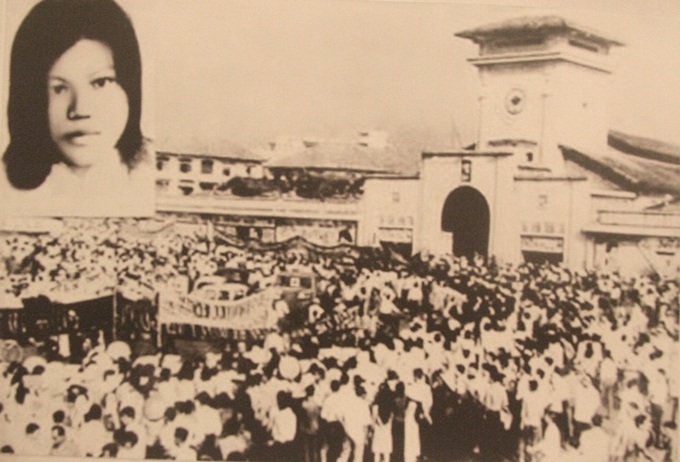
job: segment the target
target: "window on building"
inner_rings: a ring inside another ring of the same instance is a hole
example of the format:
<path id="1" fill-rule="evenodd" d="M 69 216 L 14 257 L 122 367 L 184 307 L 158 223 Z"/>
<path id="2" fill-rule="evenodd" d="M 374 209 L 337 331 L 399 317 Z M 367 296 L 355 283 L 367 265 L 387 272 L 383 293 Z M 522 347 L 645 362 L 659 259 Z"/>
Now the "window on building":
<path id="1" fill-rule="evenodd" d="M 169 160 L 166 156 L 158 156 L 157 159 L 156 166 L 158 171 L 162 171 L 165 167 L 167 164 Z"/>
<path id="2" fill-rule="evenodd" d="M 223 172 L 224 176 L 231 176 L 231 169 L 228 167 L 227 167 L 223 169 Z"/>
<path id="3" fill-rule="evenodd" d="M 537 205 L 539 210 L 543 210 L 547 207 L 548 201 L 548 195 L 546 194 L 539 194 L 538 199 L 538 203 Z"/>
<path id="4" fill-rule="evenodd" d="M 181 160 L 180 163 L 180 171 L 183 173 L 187 173 L 191 172 L 192 167 L 191 166 L 191 161 L 189 160 Z"/>
<path id="5" fill-rule="evenodd" d="M 214 162 L 209 159 L 205 159 L 201 161 L 201 173 L 204 174 L 211 174 L 213 171 L 213 166 Z"/>
<path id="6" fill-rule="evenodd" d="M 395 203 L 399 203 L 400 201 L 400 193 L 397 191 L 393 191 L 392 194 L 392 202 Z"/>
<path id="7" fill-rule="evenodd" d="M 252 168 L 251 166 L 247 166 L 246 169 L 246 175 L 250 176 L 252 172 Z"/>
<path id="8" fill-rule="evenodd" d="M 471 160 L 467 159 L 463 159 L 461 163 L 461 181 L 464 182 L 470 182 L 471 180 L 472 168 L 472 164 Z"/>
<path id="9" fill-rule="evenodd" d="M 534 156 L 533 152 L 527 152 L 526 154 L 526 158 L 527 162 L 533 162 Z"/>

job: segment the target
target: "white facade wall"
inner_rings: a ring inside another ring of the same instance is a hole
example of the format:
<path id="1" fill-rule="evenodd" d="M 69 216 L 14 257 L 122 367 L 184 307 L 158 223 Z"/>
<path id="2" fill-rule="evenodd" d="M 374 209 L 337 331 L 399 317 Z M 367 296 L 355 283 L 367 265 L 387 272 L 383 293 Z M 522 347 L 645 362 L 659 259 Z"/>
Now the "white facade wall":
<path id="1" fill-rule="evenodd" d="M 552 67 L 550 72 L 547 97 L 549 101 L 546 116 L 546 141 L 550 146 L 565 145 L 584 152 L 595 153 L 603 152 L 608 149 L 607 140 L 610 117 L 609 74 L 599 70 L 575 65 L 568 62 L 559 62 Z"/>
<path id="2" fill-rule="evenodd" d="M 410 236 L 409 243 L 413 244 L 414 236 L 414 230 L 419 205 L 420 183 L 418 179 L 402 178 L 368 178 L 365 182 L 360 208 L 361 212 L 359 236 L 359 245 L 378 246 L 381 240 L 398 240 L 403 243 Z"/>
<path id="3" fill-rule="evenodd" d="M 589 220 L 589 207 L 583 205 L 589 200 L 586 181 L 554 180 L 524 181 L 519 179 L 515 184 L 515 216 L 519 221 L 520 231 L 514 246 L 519 248 L 520 252 L 540 249 L 542 241 L 547 245 L 561 241 L 562 261 L 568 266 L 574 268 L 584 268 L 586 264 L 586 237 L 582 232 L 582 228 Z"/>
<path id="4" fill-rule="evenodd" d="M 607 84 L 610 74 L 607 64 L 606 48 L 600 46 L 598 53 L 569 45 L 567 37 L 554 37 L 539 47 L 539 52 L 550 52 L 551 59 L 538 60 L 523 54 L 534 49 L 522 48 L 512 51 L 517 55 L 507 62 L 484 63 L 477 60 L 471 60 L 478 66 L 481 84 L 479 134 L 478 146 L 481 150 L 492 148 L 495 140 L 523 140 L 537 143 L 533 162 L 550 167 L 557 174 L 564 173 L 564 161 L 558 146 L 564 145 L 588 152 L 600 152 L 607 149 L 610 98 Z M 523 100 L 514 110 L 510 108 L 509 99 L 519 94 Z M 516 158 L 522 163 L 527 159 L 524 154 Z M 501 57 L 510 50 L 504 49 L 496 55 Z"/>
<path id="5" fill-rule="evenodd" d="M 481 67 L 479 73 L 481 84 L 479 134 L 479 149 L 484 150 L 492 148 L 490 142 L 498 140 L 526 140 L 535 142 L 539 144 L 542 138 L 543 104 L 543 95 L 546 91 L 547 77 L 545 63 L 523 63 L 521 64 L 503 64 Z M 512 90 L 521 90 L 524 94 L 523 110 L 513 115 L 507 111 L 506 99 Z"/>
<path id="6" fill-rule="evenodd" d="M 502 259 L 511 259 L 515 252 L 507 246 L 513 241 L 508 234 L 513 232 L 507 229 L 500 230 L 499 225 L 507 221 L 507 217 L 513 215 L 506 203 L 511 201 L 511 197 L 507 194 L 503 197 L 503 192 L 512 191 L 507 187 L 512 184 L 511 169 L 503 169 L 503 162 L 512 162 L 511 157 L 504 155 L 482 155 L 472 152 L 468 156 L 463 153 L 424 156 L 421 172 L 421 189 L 419 211 L 416 228 L 416 250 L 427 250 L 436 254 L 452 254 L 452 234 L 442 230 L 442 217 L 443 207 L 448 195 L 460 186 L 470 186 L 479 191 L 485 198 L 489 206 L 490 220 L 489 254 L 498 256 Z M 464 182 L 461 173 L 463 160 L 471 161 L 471 177 L 469 182 Z"/>

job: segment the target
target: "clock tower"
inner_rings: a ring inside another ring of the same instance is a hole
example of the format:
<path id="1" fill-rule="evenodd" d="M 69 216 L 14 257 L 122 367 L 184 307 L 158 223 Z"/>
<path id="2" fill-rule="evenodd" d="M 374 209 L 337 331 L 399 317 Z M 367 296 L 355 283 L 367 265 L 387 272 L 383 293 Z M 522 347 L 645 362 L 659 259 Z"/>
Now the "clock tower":
<path id="1" fill-rule="evenodd" d="M 470 40 L 479 46 L 479 55 L 468 60 L 478 68 L 481 82 L 479 133 L 477 143 L 477 150 L 499 149 L 513 151 L 513 163 L 551 169 L 554 175 L 564 172 L 564 163 L 559 145 L 567 146 L 587 152 L 600 152 L 607 147 L 608 116 L 607 78 L 611 72 L 609 54 L 612 47 L 623 45 L 619 41 L 556 16 L 517 18 L 460 32 L 456 36 Z"/>

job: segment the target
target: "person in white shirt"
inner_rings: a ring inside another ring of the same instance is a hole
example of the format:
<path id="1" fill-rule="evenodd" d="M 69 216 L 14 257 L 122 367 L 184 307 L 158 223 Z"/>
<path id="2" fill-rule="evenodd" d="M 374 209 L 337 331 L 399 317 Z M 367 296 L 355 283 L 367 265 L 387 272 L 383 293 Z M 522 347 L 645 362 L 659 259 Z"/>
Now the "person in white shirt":
<path id="1" fill-rule="evenodd" d="M 570 417 L 570 413 L 568 411 L 570 406 L 569 402 L 572 395 L 570 385 L 570 381 L 566 378 L 567 368 L 559 368 L 550 374 L 549 383 L 550 395 L 550 403 L 548 408 L 549 412 L 553 413 L 555 418 L 555 422 L 560 430 L 562 445 L 566 445 L 569 440 L 569 431 L 570 425 L 568 421 Z"/>
<path id="2" fill-rule="evenodd" d="M 81 457 L 82 453 L 80 447 L 74 440 L 67 437 L 64 427 L 58 425 L 52 426 L 52 435 L 53 443 L 50 452 L 50 457 L 61 458 Z"/>
<path id="3" fill-rule="evenodd" d="M 644 372 L 648 382 L 648 394 L 651 407 L 651 422 L 654 433 L 654 444 L 658 449 L 662 449 L 662 431 L 661 426 L 663 422 L 664 412 L 670 397 L 668 383 L 666 375 L 662 367 L 659 367 L 657 361 L 649 361 L 653 364 Z"/>
<path id="4" fill-rule="evenodd" d="M 618 377 L 618 367 L 612 358 L 610 350 L 604 349 L 604 356 L 599 367 L 599 382 L 602 399 L 607 415 L 608 416 L 611 412 L 614 405 L 614 392 Z"/>
<path id="5" fill-rule="evenodd" d="M 12 443 L 16 453 L 19 454 L 37 456 L 44 456 L 49 455 L 51 447 L 50 435 L 36 423 L 29 423 L 26 427 L 24 436 L 17 441 Z"/>
<path id="6" fill-rule="evenodd" d="M 536 460 L 542 462 L 557 462 L 563 457 L 564 453 L 562 449 L 561 442 L 560 432 L 552 413 L 548 413 L 545 420 L 546 424 L 543 434 L 542 440 L 529 449 L 529 453 L 535 456 Z"/>
<path id="7" fill-rule="evenodd" d="M 608 433 L 601 428 L 602 418 L 600 415 L 594 415 L 592 422 L 592 427 L 582 432 L 580 436 L 580 442 L 578 450 L 578 461 L 587 462 L 609 462 L 609 443 L 610 437 Z"/>
<path id="8" fill-rule="evenodd" d="M 136 440 L 134 444 L 133 443 L 127 452 L 126 458 L 140 460 L 145 458 L 147 442 L 146 428 L 139 423 L 135 409 L 129 405 L 120 410 L 119 416 L 122 427 L 126 432 L 136 434 Z"/>
<path id="9" fill-rule="evenodd" d="M 522 431 L 522 438 L 520 442 L 520 460 L 523 460 L 524 454 L 530 454 L 533 447 L 537 445 L 542 439 L 542 427 L 543 419 L 548 402 L 543 390 L 539 389 L 538 380 L 534 378 L 528 381 L 528 387 L 522 398 L 521 425 Z"/>
<path id="10" fill-rule="evenodd" d="M 114 438 L 117 445 L 117 458 L 123 459 L 140 460 L 144 460 L 144 454 L 140 455 L 138 435 L 132 431 L 127 431 L 123 429 L 120 429 L 114 432 Z M 106 448 L 109 445 L 105 445 Z"/>
<path id="11" fill-rule="evenodd" d="M 491 382 L 487 388 L 486 392 L 482 398 L 482 403 L 486 409 L 484 422 L 486 438 L 490 441 L 494 441 L 494 444 L 483 444 L 480 449 L 483 456 L 488 455 L 489 458 L 495 458 L 498 451 L 503 449 L 505 445 L 505 434 L 501 416 L 509 414 L 509 406 L 507 392 L 506 388 L 502 385 L 502 374 L 493 368 L 490 372 L 490 378 Z"/>
<path id="12" fill-rule="evenodd" d="M 634 417 L 629 415 L 621 416 L 614 435 L 610 440 L 609 453 L 609 460 L 614 462 L 648 460 L 652 461 L 655 460 L 651 455 L 647 449 L 647 443 L 650 433 L 647 427 L 645 415 L 640 414 Z"/>
<path id="13" fill-rule="evenodd" d="M 290 407 L 290 395 L 286 392 L 282 390 L 276 394 L 277 408 L 272 412 L 271 419 L 270 428 L 272 439 L 269 443 L 271 447 L 271 456 L 270 460 L 276 460 L 287 461 L 294 460 L 294 443 L 297 432 L 297 417 Z"/>
<path id="14" fill-rule="evenodd" d="M 274 332 L 269 333 L 265 339 L 263 347 L 264 351 L 269 351 L 272 349 L 279 353 L 285 352 L 285 343 L 284 339 L 278 332 L 274 331 Z"/>
<path id="15" fill-rule="evenodd" d="M 197 456 L 196 450 L 190 446 L 189 439 L 189 434 L 188 430 L 182 427 L 175 428 L 175 445 L 174 450 L 175 458 L 179 460 L 196 460 Z"/>
<path id="16" fill-rule="evenodd" d="M 593 384 L 589 376 L 582 376 L 578 386 L 574 391 L 574 439 L 575 447 L 578 447 L 581 432 L 589 428 L 596 413 L 600 405 L 600 394 Z"/>
<path id="17" fill-rule="evenodd" d="M 371 444 L 371 449 L 374 455 L 374 462 L 389 462 L 393 448 L 392 431 L 393 412 L 391 398 L 392 400 L 392 393 L 386 383 L 383 383 L 377 392 L 372 410 L 373 418 L 373 432 Z"/>
<path id="18" fill-rule="evenodd" d="M 113 437 L 111 433 L 107 431 L 102 420 L 102 408 L 97 404 L 93 404 L 85 418 L 85 423 L 80 427 L 79 432 L 80 437 L 79 439 L 81 448 L 84 456 L 93 457 L 99 457 L 105 445 L 113 441 Z"/>
<path id="19" fill-rule="evenodd" d="M 352 461 L 357 462 L 363 462 L 364 453 L 368 437 L 368 431 L 372 421 L 369 404 L 364 398 L 365 394 L 364 388 L 360 385 L 354 387 L 354 392 L 350 399 L 345 400 L 345 407 L 342 419 L 343 426 L 352 444 Z"/>

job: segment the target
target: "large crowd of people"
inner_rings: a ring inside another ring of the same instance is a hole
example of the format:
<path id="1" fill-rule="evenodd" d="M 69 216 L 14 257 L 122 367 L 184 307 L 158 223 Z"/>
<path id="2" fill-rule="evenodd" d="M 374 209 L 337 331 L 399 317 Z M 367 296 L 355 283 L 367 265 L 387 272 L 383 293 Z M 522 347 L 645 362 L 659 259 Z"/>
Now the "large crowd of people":
<path id="1" fill-rule="evenodd" d="M 250 251 L 224 245 L 192 233 L 160 232 L 153 236 L 123 232 L 120 223 L 104 222 L 94 231 L 73 227 L 56 237 L 9 235 L 2 237 L 11 248 L 0 275 L 5 295 L 48 294 L 52 285 L 83 284 L 93 278 L 143 299 L 163 290 L 192 290 L 195 281 L 232 267 L 247 270 L 250 289 L 254 293 L 276 284 L 276 274 L 293 271 L 315 274 L 315 296 L 309 305 L 286 307 L 276 328 L 262 337 L 206 342 L 201 354 L 189 353 L 170 338 L 158 348 L 153 342 L 104 341 L 104 334 L 90 336 L 85 347 L 50 357 L 22 343 L 20 353 L 2 355 L 0 383 L 0 451 L 38 455 L 219 460 L 270 460 L 411 462 L 428 460 L 589 461 L 677 460 L 678 282 L 647 275 L 625 280 L 616 274 L 576 271 L 552 265 L 500 265 L 482 260 L 421 255 L 409 261 L 386 258 L 342 258 L 312 252 Z M 5 339 L 4 351 L 16 342 Z"/>
<path id="2" fill-rule="evenodd" d="M 115 286 L 116 274 L 116 238 L 119 228 L 116 223 L 106 220 L 81 220 L 73 219 L 67 221 L 58 233 L 0 233 L 0 302 L 4 308 L 10 306 L 21 306 L 21 299 L 49 294 L 53 299 L 57 299 L 62 295 L 78 293 L 87 290 L 89 296 L 94 297 L 110 291 Z"/>

